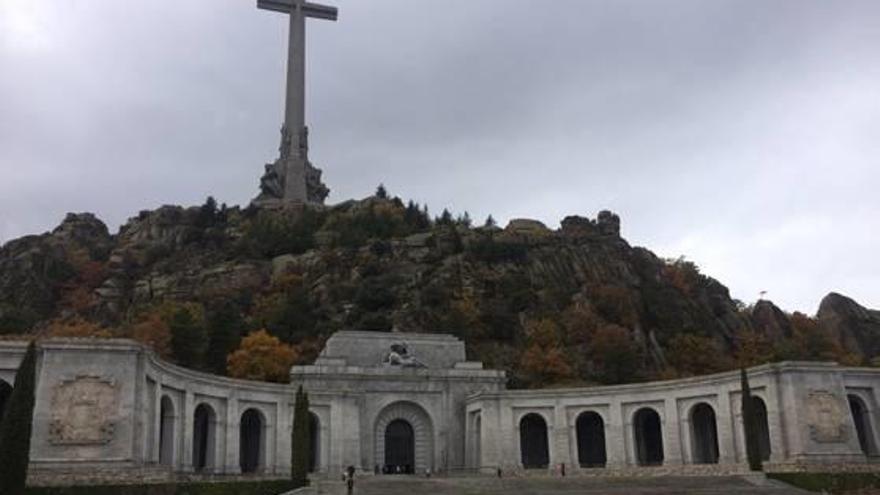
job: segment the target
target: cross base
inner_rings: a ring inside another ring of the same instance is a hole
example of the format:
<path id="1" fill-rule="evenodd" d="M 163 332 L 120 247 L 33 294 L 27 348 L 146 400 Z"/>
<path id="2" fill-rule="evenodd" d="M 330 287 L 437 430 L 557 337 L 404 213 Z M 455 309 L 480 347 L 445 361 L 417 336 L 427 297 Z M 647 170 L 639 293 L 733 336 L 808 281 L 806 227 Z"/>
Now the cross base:
<path id="1" fill-rule="evenodd" d="M 311 164 L 308 160 L 298 156 L 289 156 L 291 157 L 280 158 L 274 162 L 265 166 L 265 172 L 260 181 L 261 194 L 252 201 L 252 206 L 270 208 L 283 207 L 287 205 L 300 205 L 321 206 L 329 193 L 329 189 L 321 180 L 322 171 Z"/>

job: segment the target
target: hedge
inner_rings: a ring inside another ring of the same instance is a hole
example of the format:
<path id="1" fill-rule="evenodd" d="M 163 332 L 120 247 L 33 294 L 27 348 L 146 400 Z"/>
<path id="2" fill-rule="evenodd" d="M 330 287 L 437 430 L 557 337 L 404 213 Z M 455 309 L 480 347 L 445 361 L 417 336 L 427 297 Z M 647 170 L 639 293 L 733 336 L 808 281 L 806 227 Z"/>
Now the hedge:
<path id="1" fill-rule="evenodd" d="M 880 473 L 767 473 L 769 477 L 809 491 L 818 492 L 824 491 L 836 494 L 868 488 L 880 488 Z"/>
<path id="2" fill-rule="evenodd" d="M 27 489 L 26 495 L 278 495 L 302 486 L 290 480 L 268 480 L 266 481 L 205 482 L 168 484 L 116 485 L 82 486 L 62 487 L 33 487 Z"/>

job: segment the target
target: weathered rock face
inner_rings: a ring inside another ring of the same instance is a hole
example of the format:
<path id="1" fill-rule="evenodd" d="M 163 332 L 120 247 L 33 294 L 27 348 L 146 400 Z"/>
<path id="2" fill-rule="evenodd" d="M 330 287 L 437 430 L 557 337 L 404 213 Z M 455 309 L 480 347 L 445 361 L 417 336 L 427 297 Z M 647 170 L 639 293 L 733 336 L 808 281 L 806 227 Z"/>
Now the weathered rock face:
<path id="1" fill-rule="evenodd" d="M 787 315 L 770 301 L 764 300 L 760 300 L 754 306 L 751 313 L 751 319 L 754 330 L 768 338 L 770 342 L 779 342 L 792 336 L 792 327 Z"/>
<path id="2" fill-rule="evenodd" d="M 57 228 L 50 233 L 25 237 L 11 241 L 0 248 L 0 333 L 24 330 L 53 314 L 64 284 L 71 282 L 76 277 L 78 265 L 90 261 L 106 259 L 113 242 L 105 224 L 89 213 L 77 214 L 70 213 Z"/>
<path id="3" fill-rule="evenodd" d="M 870 359 L 880 354 L 880 311 L 870 310 L 860 305 L 848 297 L 835 293 L 830 293 L 821 301 L 817 317 L 820 326 L 826 331 L 837 337 L 847 350 L 861 355 Z"/>

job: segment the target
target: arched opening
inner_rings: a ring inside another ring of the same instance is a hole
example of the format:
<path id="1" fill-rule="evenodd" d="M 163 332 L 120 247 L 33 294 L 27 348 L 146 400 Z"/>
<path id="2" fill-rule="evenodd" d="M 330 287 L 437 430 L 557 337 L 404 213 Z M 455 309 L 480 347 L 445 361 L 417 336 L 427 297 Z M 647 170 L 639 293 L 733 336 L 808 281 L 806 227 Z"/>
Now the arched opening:
<path id="1" fill-rule="evenodd" d="M 311 412 L 309 413 L 310 427 L 310 449 L 309 472 L 313 473 L 317 471 L 319 467 L 320 451 L 320 422 L 318 416 Z"/>
<path id="2" fill-rule="evenodd" d="M 548 428 L 544 419 L 540 414 L 531 413 L 524 416 L 520 422 L 520 438 L 521 458 L 523 467 L 527 469 L 538 468 L 548 468 L 549 462 Z"/>
<path id="3" fill-rule="evenodd" d="M 12 390 L 12 386 L 6 382 L 0 379 L 0 421 L 2 421 L 8 401 L 11 396 Z"/>
<path id="4" fill-rule="evenodd" d="M 410 474 L 414 472 L 415 460 L 415 439 L 413 427 L 410 423 L 402 419 L 395 419 L 388 424 L 385 430 L 385 458 L 383 472 L 387 474 Z"/>
<path id="5" fill-rule="evenodd" d="M 238 429 L 238 464 L 243 474 L 255 473 L 263 467 L 263 428 L 266 424 L 263 420 L 263 415 L 257 409 L 248 409 L 241 416 L 241 420 Z"/>
<path id="6" fill-rule="evenodd" d="M 407 401 L 398 401 L 390 404 L 383 408 L 376 417 L 373 432 L 373 446 L 374 450 L 373 463 L 374 470 L 389 474 L 396 473 L 399 465 L 402 472 L 406 465 L 410 465 L 412 472 L 422 473 L 429 469 L 434 472 L 434 438 L 433 421 L 425 409 L 416 403 Z M 411 446 L 413 453 L 408 455 Z M 398 420 L 403 422 L 393 425 Z M 411 443 L 407 437 L 412 437 Z"/>
<path id="7" fill-rule="evenodd" d="M 764 401 L 760 397 L 752 396 L 753 408 L 756 420 L 759 449 L 760 454 L 763 461 L 767 461 L 770 459 L 771 447 L 768 418 L 767 409 Z"/>
<path id="8" fill-rule="evenodd" d="M 576 430 L 578 457 L 578 462 L 581 467 L 604 467 L 607 462 L 604 426 L 604 422 L 601 416 L 595 412 L 588 411 L 580 414 L 577 418 L 576 423 Z"/>
<path id="9" fill-rule="evenodd" d="M 664 459 L 663 444 L 661 422 L 659 415 L 655 410 L 648 408 L 642 408 L 635 413 L 633 424 L 637 463 L 642 466 L 661 465 Z"/>
<path id="10" fill-rule="evenodd" d="M 863 400 L 859 397 L 855 395 L 847 395 L 849 406 L 856 429 L 857 435 L 861 449 L 865 455 L 872 456 L 878 454 L 874 443 L 873 430 L 868 409 Z"/>
<path id="11" fill-rule="evenodd" d="M 210 406 L 206 404 L 201 404 L 196 407 L 194 414 L 193 431 L 193 468 L 197 471 L 209 470 L 213 468 L 215 460 L 214 458 L 216 427 L 216 414 Z"/>
<path id="12" fill-rule="evenodd" d="M 172 400 L 167 396 L 163 396 L 160 403 L 160 418 L 159 441 L 159 464 L 167 466 L 172 466 L 174 462 L 174 439 L 175 419 L 174 406 Z"/>
<path id="13" fill-rule="evenodd" d="M 245 474 L 258 472 L 263 466 L 264 427 L 265 423 L 262 414 L 257 410 L 252 408 L 247 410 L 242 414 L 240 422 L 239 459 L 241 472 Z"/>
<path id="14" fill-rule="evenodd" d="M 691 441 L 693 462 L 697 464 L 718 464 L 719 454 L 716 417 L 713 409 L 708 403 L 700 403 L 692 408 L 690 417 L 691 429 Z"/>

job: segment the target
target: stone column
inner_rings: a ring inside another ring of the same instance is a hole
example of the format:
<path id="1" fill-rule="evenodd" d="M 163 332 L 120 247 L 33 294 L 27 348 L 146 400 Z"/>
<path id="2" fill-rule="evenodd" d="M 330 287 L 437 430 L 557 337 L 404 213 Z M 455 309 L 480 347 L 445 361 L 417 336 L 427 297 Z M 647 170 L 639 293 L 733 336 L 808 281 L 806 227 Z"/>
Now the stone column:
<path id="1" fill-rule="evenodd" d="M 226 415 L 223 422 L 223 429 L 218 428 L 217 435 L 223 434 L 225 439 L 225 458 L 223 461 L 223 469 L 226 474 L 240 474 L 241 470 L 239 460 L 240 443 L 239 420 L 239 401 L 237 396 L 234 392 L 227 400 Z"/>
<path id="2" fill-rule="evenodd" d="M 789 446 L 786 441 L 784 418 L 783 419 L 784 409 L 780 400 L 779 385 L 779 375 L 777 370 L 773 370 L 766 374 L 766 393 L 762 397 L 765 401 L 765 405 L 767 409 L 768 425 L 770 440 L 770 462 L 775 463 L 784 462 L 787 458 L 789 454 L 788 450 Z M 743 460 L 745 460 L 745 445 L 743 436 L 743 446 L 742 450 L 743 456 Z"/>
<path id="3" fill-rule="evenodd" d="M 553 442 L 551 454 L 551 468 L 557 468 L 564 463 L 569 473 L 573 467 L 571 453 L 571 437 L 573 425 L 570 428 L 564 406 L 557 401 L 554 407 L 553 425 L 552 426 Z"/>
<path id="4" fill-rule="evenodd" d="M 162 415 L 161 403 L 162 401 L 162 384 L 157 380 L 153 391 L 154 401 L 154 414 L 152 431 L 153 433 L 153 438 L 148 440 L 148 441 L 152 447 L 151 455 L 149 461 L 158 464 L 161 456 L 160 446 Z"/>
<path id="5" fill-rule="evenodd" d="M 717 398 L 716 425 L 717 429 L 719 453 L 719 464 L 735 464 L 737 460 L 734 438 L 736 423 L 730 399 L 730 386 L 725 386 L 720 389 Z"/>
<path id="6" fill-rule="evenodd" d="M 181 422 L 183 426 L 182 439 L 182 458 L 180 463 L 182 472 L 193 472 L 193 448 L 194 426 L 194 398 L 192 390 L 187 390 L 183 397 L 182 409 L 183 415 Z"/>
<path id="7" fill-rule="evenodd" d="M 621 468 L 627 465 L 626 452 L 626 438 L 628 431 L 625 426 L 626 422 L 619 399 L 612 399 L 609 405 L 608 414 L 605 425 L 607 468 Z"/>
<path id="8" fill-rule="evenodd" d="M 679 465 L 683 464 L 683 459 L 681 445 L 681 435 L 680 431 L 681 425 L 676 398 L 665 398 L 664 408 L 663 423 L 664 465 Z"/>

